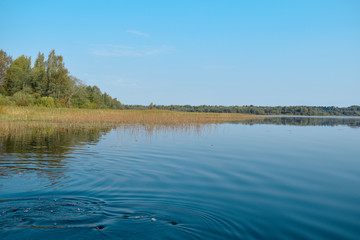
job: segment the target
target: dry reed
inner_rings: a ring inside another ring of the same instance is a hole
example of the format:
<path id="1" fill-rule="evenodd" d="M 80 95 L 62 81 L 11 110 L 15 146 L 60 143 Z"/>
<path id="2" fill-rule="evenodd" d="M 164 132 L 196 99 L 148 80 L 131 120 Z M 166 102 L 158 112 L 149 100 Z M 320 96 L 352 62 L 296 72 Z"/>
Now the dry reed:
<path id="1" fill-rule="evenodd" d="M 1 108 L 0 117 L 0 135 L 12 131 L 21 131 L 26 128 L 34 128 L 54 126 L 79 127 L 84 126 L 101 126 L 110 125 L 115 126 L 127 124 L 140 124 L 148 126 L 161 125 L 189 125 L 219 123 L 264 118 L 260 116 L 237 114 L 215 113 L 196 113 L 154 110 L 120 110 L 98 109 L 79 109 L 57 108 L 25 107 L 10 107 L 6 106 Z"/>

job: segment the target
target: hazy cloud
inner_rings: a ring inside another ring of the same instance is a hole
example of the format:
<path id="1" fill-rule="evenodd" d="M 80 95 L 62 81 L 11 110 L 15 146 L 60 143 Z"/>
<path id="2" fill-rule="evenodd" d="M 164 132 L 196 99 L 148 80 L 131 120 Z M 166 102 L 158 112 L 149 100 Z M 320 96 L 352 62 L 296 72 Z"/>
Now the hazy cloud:
<path id="1" fill-rule="evenodd" d="M 132 30 L 128 30 L 127 32 L 132 34 L 144 37 L 150 37 L 150 35 L 146 33 L 140 32 L 142 31 Z"/>
<path id="2" fill-rule="evenodd" d="M 154 55 L 165 54 L 170 53 L 174 49 L 168 46 L 152 47 L 135 47 L 123 45 L 108 45 L 106 46 L 102 46 L 101 48 L 93 50 L 92 51 L 93 54 L 99 56 L 119 56 L 138 57 Z"/>
<path id="3" fill-rule="evenodd" d="M 121 78 L 117 80 L 116 79 L 115 84 L 118 86 L 123 87 L 136 88 L 139 86 L 135 83 L 128 82 Z"/>
<path id="4" fill-rule="evenodd" d="M 231 69 L 235 68 L 233 66 L 225 65 L 206 65 L 202 67 L 205 69 L 210 69 L 214 70 L 215 69 Z"/>

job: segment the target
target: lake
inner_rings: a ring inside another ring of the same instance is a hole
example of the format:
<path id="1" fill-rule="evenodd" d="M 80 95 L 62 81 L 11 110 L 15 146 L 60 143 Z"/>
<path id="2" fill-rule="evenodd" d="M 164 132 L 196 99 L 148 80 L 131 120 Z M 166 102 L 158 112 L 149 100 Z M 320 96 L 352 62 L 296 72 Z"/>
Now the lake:
<path id="1" fill-rule="evenodd" d="M 26 132 L 1 136 L 0 155 L 0 239 L 225 239 L 360 239 L 360 118 L 289 118 L 279 117 L 270 119 L 218 124 L 174 126 L 139 126 L 66 128 L 30 129 Z"/>

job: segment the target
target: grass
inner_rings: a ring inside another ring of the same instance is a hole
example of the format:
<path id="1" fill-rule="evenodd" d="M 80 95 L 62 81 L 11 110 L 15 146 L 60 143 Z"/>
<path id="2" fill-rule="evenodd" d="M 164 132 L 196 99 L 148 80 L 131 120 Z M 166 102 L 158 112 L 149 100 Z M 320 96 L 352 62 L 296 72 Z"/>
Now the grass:
<path id="1" fill-rule="evenodd" d="M 183 125 L 219 123 L 248 120 L 253 119 L 260 119 L 264 117 L 259 116 L 239 114 L 213 113 L 195 113 L 157 110 L 121 110 L 99 109 L 82 109 L 60 108 L 26 107 L 0 106 L 0 135 L 12 131 L 20 131 L 25 128 L 52 126 L 56 126 L 77 127 L 89 125 L 94 126 L 102 126 L 132 124 L 140 124 L 148 126 L 161 125 Z"/>

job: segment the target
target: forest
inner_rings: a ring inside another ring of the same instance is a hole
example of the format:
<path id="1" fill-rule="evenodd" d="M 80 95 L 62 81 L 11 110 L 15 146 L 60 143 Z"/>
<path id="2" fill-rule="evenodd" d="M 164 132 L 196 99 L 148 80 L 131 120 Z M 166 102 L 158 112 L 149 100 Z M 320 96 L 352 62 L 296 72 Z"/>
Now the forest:
<path id="1" fill-rule="evenodd" d="M 22 55 L 14 60 L 4 51 L 0 49 L 0 105 L 34 106 L 55 107 L 93 108 L 101 108 L 122 109 L 123 105 L 116 98 L 112 98 L 109 94 L 103 92 L 96 86 L 89 86 L 84 84 L 81 80 L 70 74 L 64 63 L 62 55 L 56 55 L 55 50 L 51 51 L 46 60 L 43 52 L 39 53 L 33 65 L 30 57 Z"/>
<path id="2" fill-rule="evenodd" d="M 189 112 L 200 112 L 223 113 L 240 113 L 244 114 L 267 115 L 290 115 L 313 116 L 360 116 L 360 106 L 340 107 L 330 106 L 276 106 L 272 107 L 268 106 L 252 106 L 254 105 L 246 106 L 213 106 L 203 105 L 199 106 L 181 105 L 172 105 L 168 106 L 160 105 L 151 105 L 147 108 L 155 108 L 161 110 L 169 110 Z M 125 109 L 141 109 L 141 106 L 125 105 L 124 106 Z"/>
<path id="3" fill-rule="evenodd" d="M 146 110 L 151 109 L 187 112 L 220 113 L 237 113 L 259 115 L 291 115 L 314 116 L 360 116 L 360 106 L 355 105 L 348 107 L 322 106 L 255 106 L 251 105 L 247 106 L 215 106 L 203 105 L 199 106 L 183 105 L 156 105 L 151 102 L 148 106 L 142 105 L 123 105 L 117 98 L 113 98 L 108 94 L 102 91 L 96 86 L 89 86 L 83 83 L 81 80 L 70 74 L 63 61 L 63 56 L 55 54 L 55 50 L 51 51 L 46 60 L 43 52 L 39 53 L 33 65 L 30 58 L 22 55 L 14 60 L 4 51 L 0 49 L 0 105 L 34 106 L 53 107 L 82 108 L 103 109 L 103 108 L 137 110 Z"/>

